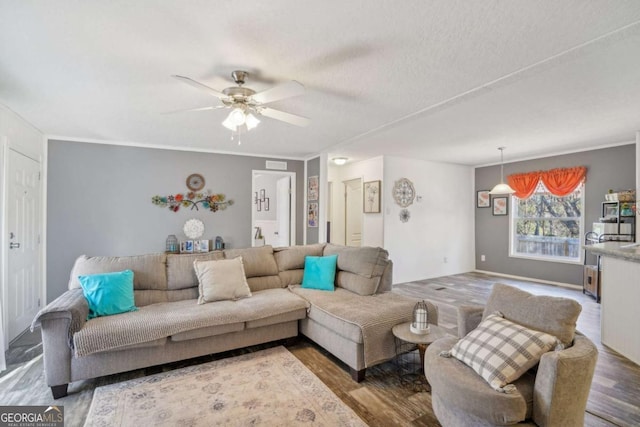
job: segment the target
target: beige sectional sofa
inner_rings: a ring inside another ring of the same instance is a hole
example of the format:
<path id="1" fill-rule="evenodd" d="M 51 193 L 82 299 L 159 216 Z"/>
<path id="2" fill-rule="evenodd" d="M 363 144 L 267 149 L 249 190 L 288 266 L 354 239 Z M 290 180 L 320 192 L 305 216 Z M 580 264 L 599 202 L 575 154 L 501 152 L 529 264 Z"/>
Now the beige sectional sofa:
<path id="1" fill-rule="evenodd" d="M 391 328 L 396 324 L 409 321 L 416 301 L 391 293 L 392 264 L 385 249 L 370 247 L 354 248 L 327 244 L 279 248 L 265 247 L 218 251 L 202 254 L 155 254 L 125 257 L 79 257 L 72 269 L 68 291 L 45 307 L 35 318 L 32 326 L 41 325 L 46 379 L 55 398 L 66 396 L 69 382 L 102 376 L 297 336 L 299 330 L 348 365 L 354 380 L 362 381 L 366 368 L 395 357 L 395 350 Z M 79 275 L 119 271 L 133 269 L 135 301 L 138 311 L 87 320 L 88 306 L 77 279 Z M 253 296 L 233 301 L 219 301 L 198 305 L 198 281 L 193 268 L 194 260 L 229 259 L 242 256 L 246 277 Z M 320 256 L 338 254 L 335 292 L 301 289 L 305 256 Z M 429 303 L 429 321 L 437 325 L 437 309 Z"/>

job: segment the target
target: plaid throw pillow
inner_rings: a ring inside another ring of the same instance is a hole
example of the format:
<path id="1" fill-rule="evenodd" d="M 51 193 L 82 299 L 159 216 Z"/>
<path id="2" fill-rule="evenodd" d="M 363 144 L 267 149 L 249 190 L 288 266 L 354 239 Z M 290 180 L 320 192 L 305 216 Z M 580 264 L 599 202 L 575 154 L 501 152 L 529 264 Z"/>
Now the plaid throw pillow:
<path id="1" fill-rule="evenodd" d="M 559 342 L 557 338 L 546 333 L 529 329 L 503 318 L 501 312 L 495 312 L 487 317 L 479 326 L 455 344 L 450 352 L 445 352 L 442 356 L 456 358 L 470 367 L 490 384 L 496 391 L 510 393 L 516 391 L 514 386 L 510 384 L 539 362 L 542 355 L 557 346 Z"/>

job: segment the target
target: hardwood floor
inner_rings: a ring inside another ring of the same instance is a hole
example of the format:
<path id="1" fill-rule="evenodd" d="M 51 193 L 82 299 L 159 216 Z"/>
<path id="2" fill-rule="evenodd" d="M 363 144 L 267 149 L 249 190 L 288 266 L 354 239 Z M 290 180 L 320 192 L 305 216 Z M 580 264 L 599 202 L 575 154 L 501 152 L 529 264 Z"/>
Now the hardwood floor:
<path id="1" fill-rule="evenodd" d="M 640 367 L 600 344 L 600 305 L 579 291 L 531 282 L 518 281 L 477 273 L 462 274 L 396 285 L 393 292 L 434 302 L 439 308 L 439 325 L 456 334 L 456 310 L 459 305 L 484 304 L 495 282 L 506 283 L 533 293 L 573 298 L 582 304 L 583 310 L 578 321 L 578 329 L 595 342 L 600 352 L 585 416 L 585 426 L 640 426 Z M 400 384 L 394 364 L 389 362 L 368 369 L 365 381 L 358 383 L 352 381 L 347 367 L 327 352 L 307 339 L 302 338 L 286 347 L 365 421 L 371 426 L 439 426 L 431 408 L 431 397 L 429 393 L 416 391 Z M 8 370 L 0 374 L 0 405 L 15 404 L 50 404 L 52 400 L 44 381 L 39 333 L 26 335 L 12 345 L 7 353 Z M 159 368 L 144 369 L 75 383 L 70 386 L 70 395 L 56 402 L 65 406 L 66 426 L 83 425 L 95 387 L 102 385 L 189 365 L 257 350 L 282 343 L 274 343 L 175 363 Z"/>

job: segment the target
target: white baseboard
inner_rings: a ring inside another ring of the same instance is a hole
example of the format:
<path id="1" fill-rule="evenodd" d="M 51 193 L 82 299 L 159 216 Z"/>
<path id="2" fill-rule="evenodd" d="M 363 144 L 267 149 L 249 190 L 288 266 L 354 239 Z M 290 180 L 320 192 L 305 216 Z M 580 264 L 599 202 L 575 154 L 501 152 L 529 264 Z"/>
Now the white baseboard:
<path id="1" fill-rule="evenodd" d="M 529 281 L 533 282 L 547 284 L 567 288 L 578 290 L 582 290 L 582 286 L 567 283 L 551 281 L 533 278 L 506 274 L 489 271 L 475 269 L 474 272 L 476 272 L 491 275 L 519 280 Z"/>

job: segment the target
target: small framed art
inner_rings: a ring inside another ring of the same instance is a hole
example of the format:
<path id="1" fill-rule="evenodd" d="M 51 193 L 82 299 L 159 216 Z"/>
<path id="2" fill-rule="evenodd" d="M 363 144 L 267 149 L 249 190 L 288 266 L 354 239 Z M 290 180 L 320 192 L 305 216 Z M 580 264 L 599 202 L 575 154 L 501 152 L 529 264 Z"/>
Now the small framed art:
<path id="1" fill-rule="evenodd" d="M 377 181 L 364 182 L 363 203 L 363 213 L 380 213 L 380 193 L 381 181 L 377 179 Z"/>
<path id="2" fill-rule="evenodd" d="M 313 203 L 308 203 L 308 222 L 307 226 L 311 228 L 314 228 L 318 227 L 318 203 L 316 202 L 311 202 Z"/>
<path id="3" fill-rule="evenodd" d="M 508 215 L 508 197 L 494 197 L 492 200 L 493 206 L 493 210 L 492 212 L 494 216 L 503 216 Z"/>
<path id="4" fill-rule="evenodd" d="M 307 199 L 310 201 L 314 200 L 318 200 L 319 187 L 318 176 L 316 175 L 317 176 L 312 176 L 308 177 Z"/>
<path id="5" fill-rule="evenodd" d="M 491 205 L 491 199 L 490 195 L 489 190 L 481 190 L 477 191 L 477 208 L 489 208 Z"/>

